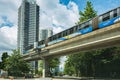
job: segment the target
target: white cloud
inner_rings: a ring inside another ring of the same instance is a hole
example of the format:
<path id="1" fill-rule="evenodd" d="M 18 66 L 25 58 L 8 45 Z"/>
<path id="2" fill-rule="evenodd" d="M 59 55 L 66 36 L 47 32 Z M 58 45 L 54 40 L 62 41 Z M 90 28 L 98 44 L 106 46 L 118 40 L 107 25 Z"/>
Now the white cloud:
<path id="1" fill-rule="evenodd" d="M 57 33 L 63 30 L 71 27 L 75 25 L 75 24 L 78 20 L 79 16 L 79 12 L 78 7 L 74 2 L 71 2 L 67 5 L 72 7 L 69 9 L 65 6 L 60 4 L 59 5 L 59 0 L 51 0 L 53 1 L 47 0 L 37 0 L 38 4 L 39 4 L 41 9 L 41 13 L 40 16 L 41 14 L 40 20 L 41 24 L 39 25 L 42 27 L 53 27 L 54 34 L 55 33 Z M 55 27 L 51 24 L 54 24 L 58 26 L 54 28 Z M 64 27 L 61 27 L 62 26 Z"/>
<path id="2" fill-rule="evenodd" d="M 6 26 L 5 26 L 1 28 L 0 29 L 0 56 L 1 56 L 3 52 L 8 52 L 10 56 L 11 51 L 14 49 L 16 49 L 17 43 L 17 26 L 10 27 Z M 1 58 L 0 60 L 1 62 Z"/>
<path id="3" fill-rule="evenodd" d="M 53 27 L 54 33 L 59 33 L 57 32 L 63 31 L 63 28 L 59 27 Z"/>
<path id="4" fill-rule="evenodd" d="M 9 20 L 13 23 L 17 25 L 17 19 L 18 15 L 17 17 L 18 13 L 17 15 L 18 11 L 18 8 L 21 2 L 21 0 L 0 0 L 0 16 L 7 16 L 8 17 L 8 21 Z"/>
<path id="5" fill-rule="evenodd" d="M 5 26 L 1 28 L 0 29 L 0 39 L 1 37 L 0 42 L 0 51 L 7 50 L 15 49 L 17 44 L 17 26 L 10 27 L 6 26 Z"/>

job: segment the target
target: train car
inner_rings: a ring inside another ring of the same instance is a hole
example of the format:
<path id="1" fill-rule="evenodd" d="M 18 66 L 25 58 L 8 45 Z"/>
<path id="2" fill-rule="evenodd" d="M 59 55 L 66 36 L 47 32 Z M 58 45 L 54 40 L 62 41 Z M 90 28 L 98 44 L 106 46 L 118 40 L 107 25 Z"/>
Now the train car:
<path id="1" fill-rule="evenodd" d="M 42 40 L 38 42 L 38 47 L 36 48 L 44 48 L 45 46 L 45 40 Z"/>
<path id="2" fill-rule="evenodd" d="M 101 15 L 100 15 L 98 19 L 99 21 L 98 27 L 101 28 L 103 28 L 111 25 L 120 21 L 120 7 L 116 8 Z"/>
<path id="3" fill-rule="evenodd" d="M 48 41 L 48 45 L 50 45 L 63 41 L 67 40 L 78 35 L 85 34 L 89 32 L 92 32 L 93 29 L 92 24 L 92 20 L 87 20 L 89 21 L 86 21 L 80 24 L 70 28 L 64 31 L 54 35 L 50 37 Z"/>

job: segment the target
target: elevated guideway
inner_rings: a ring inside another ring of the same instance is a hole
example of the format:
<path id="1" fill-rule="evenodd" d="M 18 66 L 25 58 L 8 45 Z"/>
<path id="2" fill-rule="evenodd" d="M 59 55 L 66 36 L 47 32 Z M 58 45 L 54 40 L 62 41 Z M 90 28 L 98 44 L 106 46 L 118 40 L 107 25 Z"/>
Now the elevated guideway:
<path id="1" fill-rule="evenodd" d="M 36 51 L 32 51 L 28 54 L 23 55 L 23 59 L 26 61 L 30 61 L 39 60 L 44 58 L 48 58 L 60 56 L 71 54 L 73 54 L 77 52 L 86 51 L 94 49 L 105 48 L 103 47 L 119 46 L 120 44 L 120 23 L 116 23 L 116 24 L 100 29 L 98 29 L 92 32 L 82 35 L 77 36 L 72 38 L 65 41 L 60 42 L 46 47 L 41 49 L 41 51 L 39 51 L 39 49 Z"/>

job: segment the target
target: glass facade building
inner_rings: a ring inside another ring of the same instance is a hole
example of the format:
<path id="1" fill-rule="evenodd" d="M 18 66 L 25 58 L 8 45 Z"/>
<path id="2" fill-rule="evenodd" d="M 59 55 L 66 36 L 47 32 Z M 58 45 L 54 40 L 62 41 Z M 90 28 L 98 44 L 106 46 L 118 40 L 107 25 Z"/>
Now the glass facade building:
<path id="1" fill-rule="evenodd" d="M 50 29 L 40 29 L 39 32 L 39 41 L 44 40 L 53 35 L 53 30 L 49 28 Z"/>
<path id="2" fill-rule="evenodd" d="M 39 38 L 39 6 L 37 5 L 35 0 L 23 0 L 21 6 L 19 7 L 18 14 L 18 32 L 17 45 L 19 50 L 20 48 L 20 51 L 22 54 L 27 53 L 25 52 L 31 48 L 33 48 L 34 42 L 38 42 Z"/>

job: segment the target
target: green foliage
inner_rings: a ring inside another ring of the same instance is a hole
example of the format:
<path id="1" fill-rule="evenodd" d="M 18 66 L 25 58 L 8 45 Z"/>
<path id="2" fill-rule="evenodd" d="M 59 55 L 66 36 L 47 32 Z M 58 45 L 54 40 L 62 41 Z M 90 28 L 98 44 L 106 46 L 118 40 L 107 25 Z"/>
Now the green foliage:
<path id="1" fill-rule="evenodd" d="M 72 73 L 72 76 L 73 75 L 78 76 L 84 76 L 93 75 L 90 73 L 94 72 L 92 70 L 92 65 L 93 57 L 92 52 L 83 52 L 75 54 L 69 56 L 67 61 L 66 62 L 64 71 L 66 75 L 67 74 L 71 75 L 68 73 Z"/>
<path id="2" fill-rule="evenodd" d="M 42 76 L 43 68 L 43 62 L 44 61 L 40 60 L 38 62 L 38 75 Z"/>
<path id="3" fill-rule="evenodd" d="M 41 70 L 39 70 L 38 73 L 38 75 L 42 76 L 43 75 L 43 71 Z"/>
<path id="4" fill-rule="evenodd" d="M 54 68 L 58 66 L 60 62 L 58 58 L 53 58 L 48 60 L 49 66 L 50 68 Z"/>
<path id="5" fill-rule="evenodd" d="M 73 75 L 74 72 L 75 74 L 75 70 L 73 69 L 75 69 L 73 65 L 71 65 L 71 62 L 69 57 L 65 64 L 64 73 L 65 74 L 67 74 L 71 76 Z"/>
<path id="6" fill-rule="evenodd" d="M 6 63 L 5 65 L 6 61 L 6 60 L 9 56 L 7 52 L 4 52 L 2 55 L 1 60 L 2 58 L 2 62 L 0 62 L 0 69 L 6 70 L 5 69 Z"/>
<path id="7" fill-rule="evenodd" d="M 2 55 L 2 61 L 5 61 L 9 56 L 7 52 L 4 52 Z"/>
<path id="8" fill-rule="evenodd" d="M 116 78 L 120 78 L 120 67 L 119 69 L 120 65 L 120 47 L 111 47 L 113 48 L 108 48 L 96 50 L 94 50 L 86 52 L 81 52 L 78 54 L 74 54 L 69 56 L 67 61 L 66 62 L 65 67 L 65 71 L 64 69 L 65 74 L 80 76 L 88 76 L 101 77 Z M 72 74 L 70 74 L 71 72 L 72 70 Z"/>
<path id="9" fill-rule="evenodd" d="M 22 76 L 24 74 L 29 72 L 30 70 L 29 66 L 26 62 L 21 59 L 21 55 L 20 55 L 19 51 L 15 50 L 13 50 L 13 54 L 6 60 L 6 67 L 5 67 L 8 72 L 9 75 L 14 76 Z"/>
<path id="10" fill-rule="evenodd" d="M 3 66 L 1 61 L 0 64 L 0 69 L 3 69 Z"/>
<path id="11" fill-rule="evenodd" d="M 84 12 L 80 11 L 79 13 L 80 17 L 78 22 L 76 23 L 78 24 L 82 22 L 92 18 L 96 16 L 97 16 L 97 12 L 93 9 L 92 4 L 90 1 L 87 1 L 87 4 Z"/>
<path id="12" fill-rule="evenodd" d="M 54 73 L 56 76 L 58 71 L 57 70 L 58 67 L 60 62 L 58 58 L 50 58 L 52 59 L 48 59 L 49 68 L 50 76 L 54 75 L 53 74 L 53 68 L 55 71 L 55 73 Z"/>

